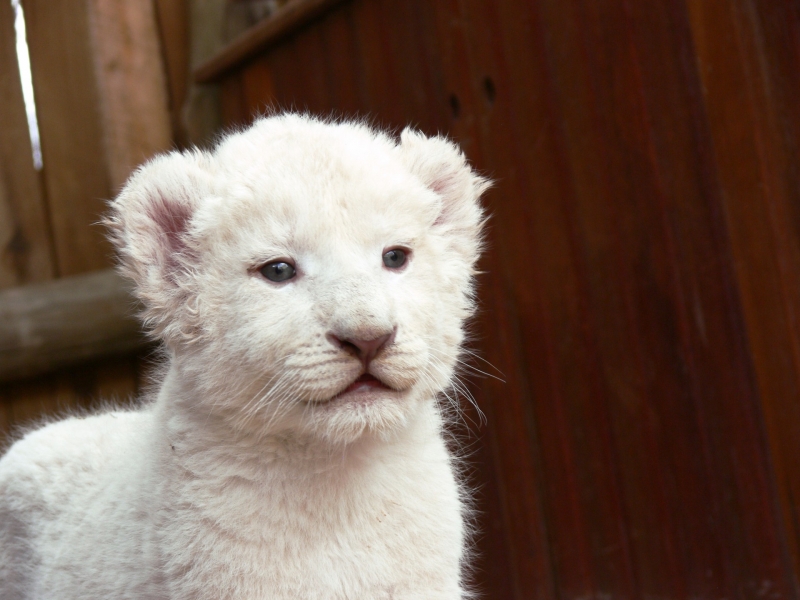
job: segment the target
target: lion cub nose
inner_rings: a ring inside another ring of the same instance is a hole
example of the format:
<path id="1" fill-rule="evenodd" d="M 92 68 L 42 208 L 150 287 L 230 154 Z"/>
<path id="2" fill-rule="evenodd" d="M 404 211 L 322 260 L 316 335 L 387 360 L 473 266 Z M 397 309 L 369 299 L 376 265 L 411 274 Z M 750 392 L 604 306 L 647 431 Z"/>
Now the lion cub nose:
<path id="1" fill-rule="evenodd" d="M 395 332 L 393 331 L 384 335 L 370 339 L 360 339 L 354 336 L 346 337 L 340 337 L 333 333 L 328 333 L 327 337 L 333 344 L 350 352 L 360 359 L 366 368 L 382 349 L 382 348 L 390 343 L 394 337 Z"/>

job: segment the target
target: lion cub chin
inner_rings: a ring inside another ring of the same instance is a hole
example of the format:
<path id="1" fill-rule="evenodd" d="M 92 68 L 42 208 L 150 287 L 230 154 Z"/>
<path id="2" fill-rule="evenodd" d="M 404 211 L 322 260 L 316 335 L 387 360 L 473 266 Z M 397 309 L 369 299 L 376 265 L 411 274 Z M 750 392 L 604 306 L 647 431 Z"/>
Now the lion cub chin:
<path id="1" fill-rule="evenodd" d="M 287 113 L 260 120 L 247 130 L 227 136 L 212 153 L 198 150 L 159 156 L 140 168 L 112 204 L 106 221 L 119 254 L 121 272 L 135 283 L 145 325 L 165 348 L 166 362 L 160 387 L 142 407 L 59 421 L 27 434 L 0 459 L 0 598 L 62 599 L 153 598 L 185 599 L 272 598 L 311 599 L 453 599 L 467 596 L 462 580 L 466 540 L 465 495 L 442 437 L 443 419 L 438 402 L 451 386 L 467 319 L 473 311 L 473 278 L 484 218 L 478 199 L 488 183 L 471 169 L 456 146 L 442 137 L 429 138 L 407 128 L 397 139 L 361 124 L 330 122 Z"/>

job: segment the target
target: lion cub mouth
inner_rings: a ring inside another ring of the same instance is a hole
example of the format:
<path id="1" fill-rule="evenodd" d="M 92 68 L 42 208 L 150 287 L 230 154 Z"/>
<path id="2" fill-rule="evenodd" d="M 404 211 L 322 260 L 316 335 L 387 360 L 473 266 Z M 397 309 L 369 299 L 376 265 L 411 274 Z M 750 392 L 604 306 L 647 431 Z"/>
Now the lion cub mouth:
<path id="1" fill-rule="evenodd" d="M 388 392 L 392 392 L 397 393 L 397 390 L 390 387 L 385 384 L 379 379 L 372 375 L 364 373 L 349 385 L 324 403 L 330 405 L 338 405 L 342 403 L 348 403 L 355 402 L 360 404 L 367 403 L 367 404 Z"/>
<path id="2" fill-rule="evenodd" d="M 364 373 L 346 388 L 336 396 L 339 396 L 355 392 L 370 391 L 381 389 L 390 390 L 390 388 L 377 378 L 367 373 Z"/>

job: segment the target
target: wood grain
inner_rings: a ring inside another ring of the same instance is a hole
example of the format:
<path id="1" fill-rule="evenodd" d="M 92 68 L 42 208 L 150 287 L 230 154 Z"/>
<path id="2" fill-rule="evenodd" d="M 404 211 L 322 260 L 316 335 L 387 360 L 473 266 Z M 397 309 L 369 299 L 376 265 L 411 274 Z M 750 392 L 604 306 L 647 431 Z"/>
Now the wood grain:
<path id="1" fill-rule="evenodd" d="M 89 2 L 72 3 L 61 0 L 25 0 L 23 4 L 27 20 L 29 44 L 45 168 L 44 177 L 57 259 L 57 276 L 72 275 L 110 266 L 111 249 L 99 227 L 92 227 L 104 210 L 104 200 L 109 198 L 111 190 L 101 121 L 98 117 L 102 112 L 93 63 Z"/>
<path id="2" fill-rule="evenodd" d="M 797 326 L 800 303 L 800 240 L 797 229 L 800 188 L 797 172 L 800 119 L 794 99 L 800 88 L 792 73 L 799 67 L 797 55 L 784 51 L 800 42 L 797 7 L 773 2 L 756 4 L 748 2 L 733 5 L 687 2 L 697 54 L 697 70 L 702 80 L 716 164 L 739 287 L 743 303 L 745 322 L 764 412 L 785 525 L 791 534 L 787 536 L 796 573 L 800 573 L 800 532 L 794 524 L 800 522 L 800 510 L 795 499 L 800 497 L 800 376 L 800 330 Z"/>
<path id="3" fill-rule="evenodd" d="M 165 74 L 154 2 L 115 3 L 102 0 L 92 0 L 89 8 L 92 53 L 102 119 L 101 125 L 111 193 L 117 194 L 133 169 L 158 152 L 169 150 L 172 144 L 172 124 L 169 111 L 169 91 Z"/>
<path id="4" fill-rule="evenodd" d="M 269 18 L 249 29 L 234 40 L 217 54 L 196 68 L 194 76 L 197 83 L 207 83 L 218 79 L 234 66 L 268 46 L 281 40 L 343 0 L 293 0 L 288 2 Z"/>
<path id="5" fill-rule="evenodd" d="M 100 357 L 130 353 L 144 347 L 145 341 L 135 316 L 136 305 L 130 292 L 130 286 L 113 271 L 108 270 L 27 286 L 17 287 L 0 292 L 0 382 L 30 377 Z"/>
<path id="6" fill-rule="evenodd" d="M 155 0 L 158 30 L 169 94 L 169 106 L 173 138 L 180 148 L 188 145 L 188 135 L 183 118 L 183 110 L 187 97 L 190 84 L 190 46 L 189 35 L 190 31 L 189 18 L 190 13 L 188 0 Z"/>
<path id="7" fill-rule="evenodd" d="M 48 232 L 47 211 L 43 189 L 39 174 L 34 168 L 31 144 L 22 92 L 15 45 L 14 14 L 10 4 L 6 3 L 0 7 L 0 121 L 2 128 L 0 139 L 0 289 L 20 284 L 50 279 L 54 273 L 52 245 Z"/>

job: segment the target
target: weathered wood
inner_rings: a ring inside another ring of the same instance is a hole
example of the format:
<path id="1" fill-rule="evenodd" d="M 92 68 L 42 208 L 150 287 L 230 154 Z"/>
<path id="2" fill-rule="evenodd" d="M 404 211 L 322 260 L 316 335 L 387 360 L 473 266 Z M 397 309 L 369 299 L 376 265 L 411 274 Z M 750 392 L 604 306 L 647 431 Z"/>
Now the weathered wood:
<path id="1" fill-rule="evenodd" d="M 226 0 L 189 0 L 190 50 L 190 70 L 216 54 L 224 44 L 223 29 Z M 198 85 L 190 75 L 190 85 L 182 116 L 188 142 L 201 147 L 213 145 L 221 125 L 220 114 L 219 91 L 217 85 Z"/>
<path id="2" fill-rule="evenodd" d="M 757 381 L 761 394 L 779 494 L 786 523 L 795 523 L 795 536 L 788 536 L 796 573 L 800 573 L 800 534 L 796 526 L 800 519 L 800 393 L 800 330 L 797 325 L 800 309 L 800 236 L 797 228 L 800 199 L 799 153 L 800 111 L 795 105 L 800 88 L 797 78 L 800 56 L 785 49 L 798 47 L 798 6 L 772 1 L 751 5 L 745 10 L 732 3 L 688 2 L 709 126 L 714 139 L 714 152 L 727 223 Z"/>
<path id="3" fill-rule="evenodd" d="M 38 375 L 62 367 L 103 356 L 128 353 L 140 348 L 147 342 L 134 315 L 136 305 L 130 293 L 130 286 L 113 271 L 109 270 L 27 286 L 14 288 L 0 292 L 0 382 Z"/>
<path id="4" fill-rule="evenodd" d="M 170 119 L 167 81 L 165 76 L 155 8 L 152 2 L 109 2 L 105 0 L 90 0 L 90 24 L 93 57 L 102 117 L 102 128 L 111 192 L 116 193 L 134 168 L 156 153 L 170 149 L 172 141 L 172 127 Z"/>
<path id="5" fill-rule="evenodd" d="M 156 10 L 160 40 L 169 93 L 169 107 L 174 141 L 180 147 L 185 147 L 188 143 L 187 133 L 182 114 L 190 83 L 189 0 L 156 0 Z"/>
<path id="6" fill-rule="evenodd" d="M 55 264 L 40 174 L 35 171 L 16 55 L 13 11 L 9 2 L 0 5 L 0 125 L 2 129 L 0 136 L 0 254 L 0 289 L 21 284 L 51 279 L 55 273 Z M 4 432 L 10 430 L 16 417 L 15 409 L 19 401 L 4 387 L 0 392 L 0 445 Z M 28 385 L 24 391 L 28 397 L 35 393 Z M 41 384 L 39 388 L 54 388 L 49 384 Z"/>
<path id="7" fill-rule="evenodd" d="M 104 239 L 102 228 L 94 226 L 104 209 L 104 199 L 109 198 L 111 191 L 101 119 L 97 116 L 102 114 L 93 62 L 92 38 L 89 13 L 91 3 L 62 0 L 24 0 L 23 5 L 26 17 L 33 78 L 41 136 L 44 167 L 44 177 L 57 259 L 57 276 L 72 275 L 110 266 L 111 247 Z"/>
<path id="8" fill-rule="evenodd" d="M 295 0 L 278 9 L 275 14 L 254 26 L 239 36 L 217 54 L 201 65 L 195 71 L 195 82 L 200 83 L 208 83 L 218 79 L 244 60 L 255 55 L 260 51 L 290 35 L 343 0 Z"/>
<path id="9" fill-rule="evenodd" d="M 101 227 L 95 225 L 105 209 L 105 200 L 111 197 L 131 169 L 154 152 L 171 146 L 171 134 L 152 2 L 111 3 L 88 0 L 22 0 L 25 11 L 44 162 L 43 181 L 49 209 L 49 226 L 41 229 L 52 232 L 54 263 L 51 276 L 73 275 L 110 266 L 112 252 Z M 137 388 L 136 358 L 123 356 L 112 362 L 76 367 L 42 381 L 26 381 L 0 388 L 0 403 L 12 427 L 21 415 L 31 412 L 23 407 L 35 406 L 37 411 L 57 412 L 63 406 L 86 406 L 97 394 L 114 392 L 122 396 Z"/>
<path id="10" fill-rule="evenodd" d="M 9 2 L 0 2 L 0 127 L 3 131 L 0 135 L 0 289 L 14 285 L 50 279 L 54 272 L 43 191 L 39 174 L 34 168 L 31 146 L 16 54 L 13 9 Z"/>

